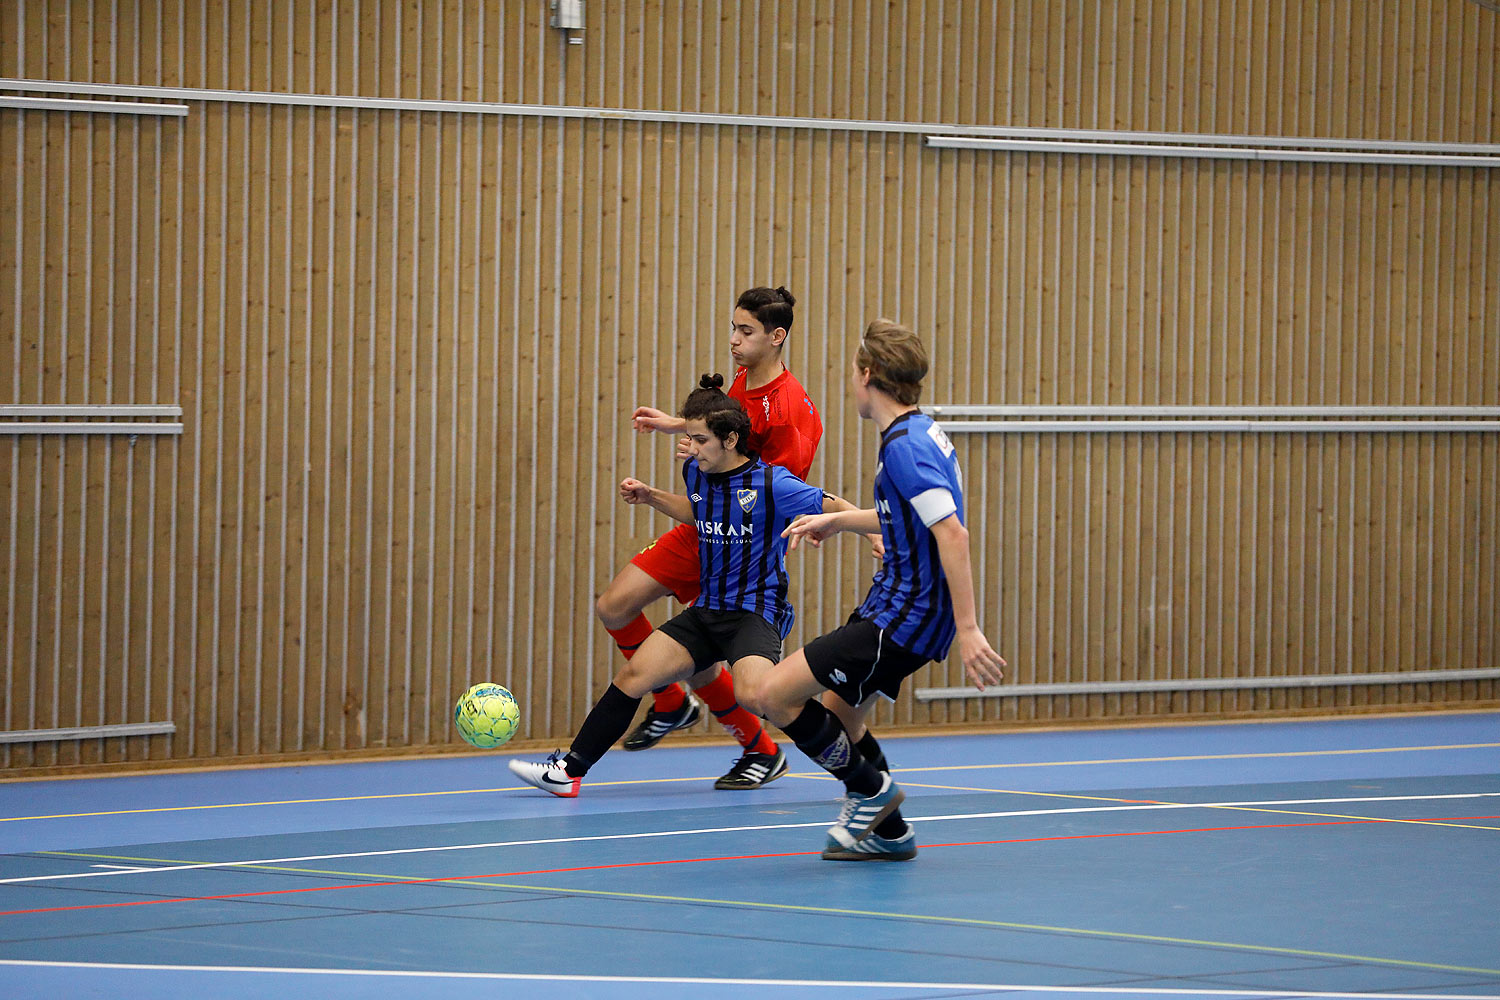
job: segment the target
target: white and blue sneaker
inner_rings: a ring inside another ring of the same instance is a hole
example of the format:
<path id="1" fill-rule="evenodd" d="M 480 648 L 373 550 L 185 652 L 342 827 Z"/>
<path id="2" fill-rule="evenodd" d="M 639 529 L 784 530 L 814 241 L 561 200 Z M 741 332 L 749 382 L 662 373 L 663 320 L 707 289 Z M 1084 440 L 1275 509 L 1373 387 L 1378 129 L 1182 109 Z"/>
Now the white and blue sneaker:
<path id="1" fill-rule="evenodd" d="M 508 769 L 524 782 L 560 797 L 577 797 L 581 784 L 581 777 L 571 777 L 567 772 L 563 760 L 563 751 L 557 751 L 550 755 L 546 761 L 537 762 L 513 759 L 508 762 Z"/>
<path id="2" fill-rule="evenodd" d="M 850 843 L 862 840 L 869 835 L 872 828 L 901 805 L 905 797 L 904 791 L 894 783 L 890 775 L 882 772 L 882 786 L 873 796 L 850 794 L 844 798 L 838 818 L 828 832 L 830 836 L 838 839 L 840 843 Z"/>
<path id="3" fill-rule="evenodd" d="M 851 840 L 847 832 L 838 827 L 838 833 L 830 833 L 821 855 L 822 860 L 857 861 L 906 861 L 914 859 L 917 853 L 917 847 L 914 828 L 908 824 L 907 831 L 898 837 L 889 840 L 871 832 L 861 840 Z"/>

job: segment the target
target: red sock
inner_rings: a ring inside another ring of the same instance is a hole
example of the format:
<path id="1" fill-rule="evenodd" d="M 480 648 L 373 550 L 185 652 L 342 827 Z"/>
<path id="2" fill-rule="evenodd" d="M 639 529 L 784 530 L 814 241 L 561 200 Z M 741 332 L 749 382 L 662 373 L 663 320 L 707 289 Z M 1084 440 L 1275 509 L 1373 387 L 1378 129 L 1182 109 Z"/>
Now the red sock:
<path id="1" fill-rule="evenodd" d="M 653 626 L 642 612 L 633 620 L 619 629 L 606 629 L 613 639 L 623 656 L 628 660 L 632 658 L 640 646 L 653 630 Z M 673 712 L 679 710 L 686 701 L 686 690 L 681 684 L 673 684 L 653 693 L 654 710 L 660 712 Z"/>
<path id="2" fill-rule="evenodd" d="M 776 744 L 768 735 L 760 719 L 739 705 L 734 692 L 732 676 L 728 670 L 722 670 L 715 679 L 699 688 L 697 692 L 727 731 L 748 751 L 769 754 L 776 753 Z"/>
<path id="3" fill-rule="evenodd" d="M 653 627 L 643 613 L 638 615 L 635 619 L 618 629 L 606 629 L 626 659 L 631 659 L 640 646 L 653 631 Z"/>
<path id="4" fill-rule="evenodd" d="M 663 713 L 677 712 L 686 703 L 687 691 L 681 683 L 674 683 L 658 690 L 653 690 L 652 695 L 654 703 L 653 708 L 656 712 Z"/>

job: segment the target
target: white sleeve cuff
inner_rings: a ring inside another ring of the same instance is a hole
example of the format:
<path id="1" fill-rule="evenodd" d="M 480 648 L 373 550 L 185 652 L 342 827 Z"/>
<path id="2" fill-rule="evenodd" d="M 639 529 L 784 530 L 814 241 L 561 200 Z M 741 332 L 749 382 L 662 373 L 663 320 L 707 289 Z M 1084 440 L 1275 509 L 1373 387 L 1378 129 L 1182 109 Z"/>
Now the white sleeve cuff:
<path id="1" fill-rule="evenodd" d="M 945 488 L 932 488 L 911 499 L 911 504 L 925 525 L 929 527 L 957 512 L 956 503 L 950 491 Z"/>

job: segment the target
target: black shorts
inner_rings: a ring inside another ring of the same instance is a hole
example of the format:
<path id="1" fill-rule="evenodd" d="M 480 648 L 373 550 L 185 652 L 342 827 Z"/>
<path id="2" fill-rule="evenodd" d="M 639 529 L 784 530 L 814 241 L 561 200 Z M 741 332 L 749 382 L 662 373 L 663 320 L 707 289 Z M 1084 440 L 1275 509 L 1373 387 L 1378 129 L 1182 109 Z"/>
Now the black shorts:
<path id="1" fill-rule="evenodd" d="M 781 659 L 781 636 L 773 625 L 756 613 L 742 610 L 713 610 L 694 606 L 686 609 L 660 627 L 661 631 L 682 645 L 690 654 L 698 671 L 723 660 L 731 664 L 747 656 L 762 656 L 774 663 Z"/>
<path id="2" fill-rule="evenodd" d="M 824 687 L 834 692 L 851 705 L 860 705 L 872 695 L 879 694 L 894 700 L 899 693 L 902 681 L 928 662 L 928 658 L 912 652 L 886 639 L 884 629 L 854 613 L 843 626 L 813 640 L 804 647 L 803 652 L 813 675 Z"/>

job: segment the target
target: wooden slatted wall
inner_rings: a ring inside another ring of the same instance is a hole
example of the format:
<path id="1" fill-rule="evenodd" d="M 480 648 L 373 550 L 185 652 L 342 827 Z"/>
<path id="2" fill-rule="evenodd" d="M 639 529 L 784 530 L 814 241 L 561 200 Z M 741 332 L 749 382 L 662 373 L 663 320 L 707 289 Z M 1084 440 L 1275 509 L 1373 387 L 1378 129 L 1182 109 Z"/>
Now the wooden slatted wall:
<path id="1" fill-rule="evenodd" d="M 613 499 L 621 475 L 670 481 L 670 443 L 631 434 L 623 418 L 637 402 L 674 407 L 702 369 L 725 369 L 728 307 L 743 286 L 786 283 L 800 299 L 788 360 L 821 405 L 828 431 L 812 477 L 847 496 L 867 495 L 875 440 L 841 395 L 854 338 L 871 315 L 895 315 L 929 337 L 933 403 L 1500 404 L 1500 170 L 1222 162 L 925 149 L 919 134 L 294 106 L 191 99 L 185 120 L 0 109 L 0 403 L 180 403 L 182 438 L 0 436 L 4 730 L 174 720 L 177 735 L 0 747 L 11 769 L 451 745 L 450 700 L 471 681 L 494 678 L 520 694 L 528 739 L 564 743 L 616 662 L 590 603 L 620 564 L 665 525 Z M 546 3 L 131 4 L 16 1 L 0 9 L 0 77 L 115 84 L 877 120 L 1500 142 L 1500 17 L 1468 1 L 986 4 L 953 1 L 591 4 L 581 46 L 546 26 Z M 1500 435 L 1100 435 L 961 438 L 986 625 L 1022 683 L 1500 667 Z M 1284 711 L 1495 699 L 1495 681 L 1461 684 L 916 704 L 909 694 L 879 721 L 907 725 Z M 864 587 L 869 561 L 851 541 L 838 553 L 793 557 L 800 640 L 838 621 Z M 954 665 L 921 672 L 916 686 L 962 684 Z"/>

